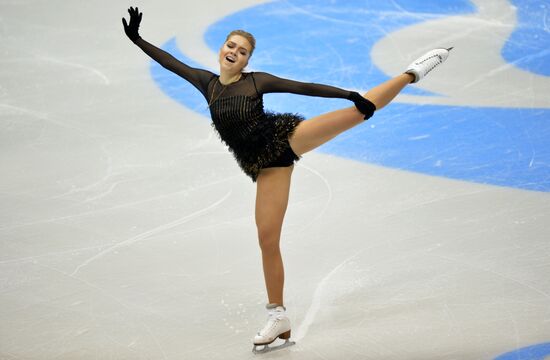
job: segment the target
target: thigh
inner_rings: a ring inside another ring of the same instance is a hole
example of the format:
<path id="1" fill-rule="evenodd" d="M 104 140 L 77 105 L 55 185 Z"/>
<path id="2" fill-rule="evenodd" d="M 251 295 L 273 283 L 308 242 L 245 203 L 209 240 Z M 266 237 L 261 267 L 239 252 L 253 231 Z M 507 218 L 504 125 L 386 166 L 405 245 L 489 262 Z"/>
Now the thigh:
<path id="1" fill-rule="evenodd" d="M 285 139 L 285 147 L 277 158 L 263 166 L 263 168 L 289 167 L 293 165 L 295 161 L 299 160 L 299 157 L 295 154 L 290 145 L 288 139 Z"/>
<path id="2" fill-rule="evenodd" d="M 280 231 L 285 213 L 287 208 L 289 198 L 291 175 L 293 170 L 293 166 L 287 167 L 275 167 L 262 169 L 259 174 L 257 180 L 256 206 L 255 213 L 256 223 L 258 227 L 259 231 Z"/>
<path id="3" fill-rule="evenodd" d="M 297 126 L 289 140 L 290 145 L 294 152 L 299 156 L 318 147 L 323 144 L 332 139 L 341 133 L 355 126 L 364 122 L 364 115 L 359 112 L 355 107 L 350 107 L 323 114 L 302 122 Z"/>

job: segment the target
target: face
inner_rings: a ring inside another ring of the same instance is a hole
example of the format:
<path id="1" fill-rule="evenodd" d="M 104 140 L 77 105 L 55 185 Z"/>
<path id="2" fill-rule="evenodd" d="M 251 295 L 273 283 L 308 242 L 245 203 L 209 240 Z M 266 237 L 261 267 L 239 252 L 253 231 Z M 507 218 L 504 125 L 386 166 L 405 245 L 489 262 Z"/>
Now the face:
<path id="1" fill-rule="evenodd" d="M 232 35 L 221 47 L 219 54 L 219 61 L 221 69 L 233 72 L 240 72 L 248 63 L 249 57 L 250 59 L 251 46 L 247 39 L 239 35 Z"/>

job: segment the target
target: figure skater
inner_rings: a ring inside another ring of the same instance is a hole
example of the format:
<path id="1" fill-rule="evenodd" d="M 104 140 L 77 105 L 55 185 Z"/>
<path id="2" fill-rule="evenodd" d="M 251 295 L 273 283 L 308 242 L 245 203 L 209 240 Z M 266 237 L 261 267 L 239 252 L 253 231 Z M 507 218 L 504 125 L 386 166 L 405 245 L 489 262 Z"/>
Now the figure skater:
<path id="1" fill-rule="evenodd" d="M 257 184 L 255 218 L 262 257 L 264 276 L 268 299 L 268 322 L 253 339 L 255 352 L 270 350 L 269 344 L 278 338 L 286 340 L 283 346 L 293 344 L 289 341 L 291 329 L 283 299 L 284 269 L 279 245 L 284 216 L 286 212 L 294 163 L 304 154 L 318 147 L 343 132 L 363 122 L 385 106 L 408 84 L 417 82 L 446 59 L 450 49 L 435 49 L 425 54 L 410 65 L 405 72 L 371 89 L 362 96 L 359 93 L 321 84 L 307 83 L 280 78 L 264 72 L 243 72 L 255 48 L 255 38 L 248 32 L 241 30 L 231 31 L 219 51 L 219 75 L 206 70 L 193 68 L 179 61 L 173 56 L 142 39 L 138 32 L 142 16 L 138 9 L 131 7 L 129 24 L 122 18 L 125 33 L 132 42 L 162 66 L 180 76 L 198 89 L 206 99 L 214 126 L 220 137 L 232 153 L 241 169 Z M 319 115 L 306 121 L 297 114 L 264 112 L 262 96 L 267 93 L 284 93 L 347 99 L 353 102 L 354 106 Z"/>

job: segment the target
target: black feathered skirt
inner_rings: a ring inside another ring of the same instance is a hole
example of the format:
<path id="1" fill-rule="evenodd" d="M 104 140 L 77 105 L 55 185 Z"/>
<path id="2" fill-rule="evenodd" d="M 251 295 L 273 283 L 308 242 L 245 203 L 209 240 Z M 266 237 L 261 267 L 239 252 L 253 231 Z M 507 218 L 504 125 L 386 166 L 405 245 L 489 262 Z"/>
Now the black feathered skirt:
<path id="1" fill-rule="evenodd" d="M 243 172 L 256 182 L 260 170 L 264 168 L 293 165 L 300 157 L 293 152 L 289 144 L 289 139 L 300 122 L 305 118 L 299 114 L 266 112 L 256 119 L 243 119 L 239 121 L 231 121 L 231 124 L 215 121 L 213 125 L 221 139 L 227 145 Z"/>

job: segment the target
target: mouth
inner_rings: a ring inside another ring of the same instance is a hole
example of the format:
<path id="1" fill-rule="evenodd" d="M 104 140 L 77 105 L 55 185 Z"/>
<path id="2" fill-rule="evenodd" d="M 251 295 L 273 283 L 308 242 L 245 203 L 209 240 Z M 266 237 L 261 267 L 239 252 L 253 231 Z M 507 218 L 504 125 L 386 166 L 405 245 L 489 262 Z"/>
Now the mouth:
<path id="1" fill-rule="evenodd" d="M 226 60 L 231 63 L 235 63 L 236 62 L 236 58 L 233 56 L 229 55 L 225 57 Z"/>

